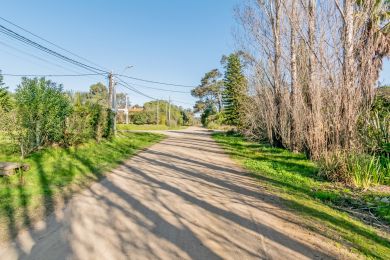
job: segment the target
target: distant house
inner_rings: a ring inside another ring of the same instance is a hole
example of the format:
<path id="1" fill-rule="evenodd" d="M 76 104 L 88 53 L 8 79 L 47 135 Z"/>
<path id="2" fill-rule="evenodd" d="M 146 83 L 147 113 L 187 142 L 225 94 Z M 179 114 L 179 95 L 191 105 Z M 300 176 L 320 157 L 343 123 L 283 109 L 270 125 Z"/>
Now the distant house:
<path id="1" fill-rule="evenodd" d="M 140 112 L 144 110 L 144 107 L 137 105 L 133 105 L 135 106 L 131 106 L 129 109 L 129 113 L 131 113 Z"/>

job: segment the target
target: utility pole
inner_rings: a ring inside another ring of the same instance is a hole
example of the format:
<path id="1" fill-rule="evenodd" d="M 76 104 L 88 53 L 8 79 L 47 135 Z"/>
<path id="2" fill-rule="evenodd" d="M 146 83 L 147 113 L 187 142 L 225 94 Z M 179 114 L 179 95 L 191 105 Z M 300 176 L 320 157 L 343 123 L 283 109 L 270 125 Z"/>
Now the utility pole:
<path id="1" fill-rule="evenodd" d="M 169 101 L 168 116 L 168 121 L 170 127 L 171 125 L 171 100 L 169 96 Z"/>
<path id="2" fill-rule="evenodd" d="M 157 100 L 156 113 L 156 125 L 160 124 L 159 123 L 159 100 Z"/>
<path id="3" fill-rule="evenodd" d="M 108 76 L 109 83 L 108 96 L 108 106 L 112 108 L 112 97 L 113 81 L 113 75 L 111 71 Z"/>
<path id="4" fill-rule="evenodd" d="M 168 102 L 165 102 L 166 106 L 165 107 L 165 113 L 166 119 L 165 117 L 166 125 L 168 125 L 167 122 L 168 114 L 167 116 L 168 112 Z"/>
<path id="5" fill-rule="evenodd" d="M 113 119 L 112 130 L 115 136 L 116 134 L 116 95 L 115 84 L 113 74 L 111 71 L 108 76 L 109 82 L 109 102 L 108 102 L 114 115 L 112 116 L 114 117 Z"/>
<path id="6" fill-rule="evenodd" d="M 128 112 L 129 114 L 128 107 L 128 95 L 126 95 L 126 102 L 125 109 L 126 123 L 126 124 L 130 123 L 128 121 Z"/>

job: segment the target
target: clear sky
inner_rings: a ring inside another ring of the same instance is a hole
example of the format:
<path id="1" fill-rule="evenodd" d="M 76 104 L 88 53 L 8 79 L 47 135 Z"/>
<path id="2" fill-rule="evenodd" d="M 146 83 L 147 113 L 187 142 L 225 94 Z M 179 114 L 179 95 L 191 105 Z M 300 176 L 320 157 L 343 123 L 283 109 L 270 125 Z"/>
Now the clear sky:
<path id="1" fill-rule="evenodd" d="M 128 64 L 134 67 L 123 72 L 129 76 L 188 85 L 198 85 L 201 77 L 209 70 L 218 67 L 221 56 L 234 50 L 232 32 L 235 22 L 233 18 L 233 9 L 239 0 L 110 0 L 71 0 L 63 1 L 41 0 L 4 0 L 1 5 L 0 16 L 9 20 L 79 55 L 120 74 Z M 4 73 L 27 74 L 74 74 L 74 71 L 88 73 L 82 69 L 67 64 L 8 38 L 0 32 L 0 68 Z M 187 91 L 189 94 L 173 93 L 138 88 L 151 96 L 166 100 L 170 94 L 172 99 L 192 104 L 194 100 L 189 93 L 191 89 L 154 85 L 138 82 L 139 84 L 162 88 Z M 97 81 L 108 82 L 103 77 L 93 76 L 89 78 L 53 78 L 54 81 L 64 84 L 65 89 L 80 90 L 88 90 L 89 85 Z M 149 99 L 120 87 L 117 91 L 126 92 L 130 95 L 132 103 L 141 104 Z M 20 81 L 20 78 L 4 77 L 5 83 L 13 90 Z M 28 55 L 35 55 L 72 70 L 66 70 Z M 15 29 L 2 21 L 2 25 Z M 192 106 L 181 104 L 186 107 Z"/>
<path id="2" fill-rule="evenodd" d="M 77 54 L 117 73 L 122 73 L 125 67 L 129 65 L 135 66 L 123 72 L 129 76 L 188 85 L 197 85 L 204 73 L 211 69 L 219 67 L 219 62 L 222 55 L 232 52 L 235 46 L 232 34 L 235 23 L 232 10 L 240 0 L 95 0 L 70 0 L 64 1 L 42 0 L 2 0 L 0 16 L 5 18 Z M 8 38 L 0 32 L 0 68 L 4 73 L 27 74 L 63 74 L 88 71 L 67 64 Z M 189 89 L 154 85 L 138 82 L 139 84 L 169 89 L 188 91 L 187 94 L 165 92 L 138 88 L 152 97 L 167 99 L 170 95 L 172 99 L 192 104 L 194 100 L 189 94 Z M 53 78 L 54 81 L 64 84 L 65 89 L 80 90 L 87 91 L 90 84 L 99 81 L 106 83 L 106 79 L 98 76 L 83 78 Z M 119 87 L 118 91 L 128 93 L 133 104 L 141 104 L 149 99 Z M 381 74 L 381 82 L 390 83 L 390 63 L 386 61 L 384 70 Z M 13 90 L 20 81 L 20 78 L 5 77 L 5 82 Z M 32 54 L 56 64 L 50 64 L 31 56 Z M 68 68 L 63 70 L 59 65 Z M 0 20 L 0 24 L 8 25 Z M 185 107 L 192 106 L 181 104 Z"/>

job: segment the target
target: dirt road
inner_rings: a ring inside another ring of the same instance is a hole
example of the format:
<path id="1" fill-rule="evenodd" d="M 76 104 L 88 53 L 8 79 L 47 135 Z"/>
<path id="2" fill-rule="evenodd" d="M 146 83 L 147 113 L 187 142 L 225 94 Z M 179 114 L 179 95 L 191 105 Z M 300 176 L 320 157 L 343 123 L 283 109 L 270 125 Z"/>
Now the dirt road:
<path id="1" fill-rule="evenodd" d="M 191 128 L 183 131 L 167 131 L 168 138 L 135 156 L 107 175 L 105 179 L 73 197 L 65 207 L 37 225 L 37 230 L 27 230 L 20 233 L 14 243 L 0 248 L 0 259 L 222 259 L 293 259 L 347 257 L 346 250 L 335 247 L 334 243 L 319 234 L 314 234 L 287 220 L 288 213 L 279 206 L 278 199 L 260 188 L 253 179 L 245 175 L 245 172 L 231 161 L 211 138 L 208 132 L 199 128 Z"/>

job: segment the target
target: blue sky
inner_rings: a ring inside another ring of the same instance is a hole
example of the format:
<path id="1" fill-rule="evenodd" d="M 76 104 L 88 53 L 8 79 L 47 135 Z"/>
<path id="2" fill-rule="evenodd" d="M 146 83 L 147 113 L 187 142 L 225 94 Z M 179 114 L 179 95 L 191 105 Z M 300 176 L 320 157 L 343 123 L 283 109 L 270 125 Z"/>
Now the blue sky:
<path id="1" fill-rule="evenodd" d="M 233 17 L 233 9 L 239 0 L 132 0 L 126 1 L 90 0 L 78 1 L 74 0 L 62 1 L 36 0 L 8 0 L 1 3 L 0 16 L 5 18 L 75 53 L 117 73 L 121 73 L 127 65 L 135 66 L 125 71 L 126 75 L 154 80 L 189 85 L 197 85 L 205 72 L 219 66 L 221 55 L 230 53 L 234 48 L 232 30 L 235 24 Z M 28 74 L 70 74 L 76 72 L 88 72 L 67 64 L 8 38 L 0 33 L 0 69 L 5 73 Z M 146 89 L 141 90 L 153 97 L 165 99 L 170 95 L 172 99 L 192 104 L 194 100 L 189 93 L 189 89 L 154 85 L 138 82 L 140 84 L 163 88 L 188 91 L 188 94 L 163 92 Z M 91 78 L 53 78 L 55 82 L 63 83 L 66 89 L 81 90 L 88 90 L 89 85 L 97 81 L 107 82 L 104 78 L 92 76 Z M 149 99 L 122 88 L 117 91 L 128 92 L 132 102 L 141 104 Z M 20 78 L 4 77 L 6 83 L 12 90 L 20 82 Z M 70 69 L 67 70 L 27 55 L 32 54 Z M 0 24 L 10 26 L 0 20 Z M 192 106 L 181 104 L 186 107 Z"/>
<path id="2" fill-rule="evenodd" d="M 233 9 L 240 0 L 111 0 L 70 0 L 66 1 L 40 0 L 3 0 L 0 12 L 1 16 L 73 52 L 117 73 L 121 73 L 127 65 L 135 66 L 124 73 L 130 76 L 188 85 L 197 85 L 204 73 L 211 69 L 218 67 L 221 56 L 234 50 L 232 31 L 235 25 Z M 4 73 L 27 74 L 71 74 L 77 72 L 86 72 L 79 68 L 64 63 L 31 48 L 9 39 L 0 33 L 0 68 Z M 98 81 L 106 83 L 105 78 L 93 76 L 84 78 L 53 78 L 56 82 L 64 84 L 65 89 L 80 90 L 86 91 L 91 84 Z M 191 104 L 195 100 L 188 94 L 171 93 L 139 88 L 150 96 L 166 100 L 170 96 L 175 100 Z M 119 87 L 118 91 L 128 93 L 133 104 L 141 104 L 149 99 Z M 381 74 L 381 82 L 390 83 L 390 63 L 386 61 L 384 70 Z M 12 90 L 19 83 L 20 79 L 5 76 L 5 82 Z M 160 86 L 137 82 L 140 84 L 175 90 L 189 90 L 176 87 Z M 30 56 L 31 53 L 58 65 L 47 63 Z M 180 104 L 187 108 L 192 105 Z"/>

